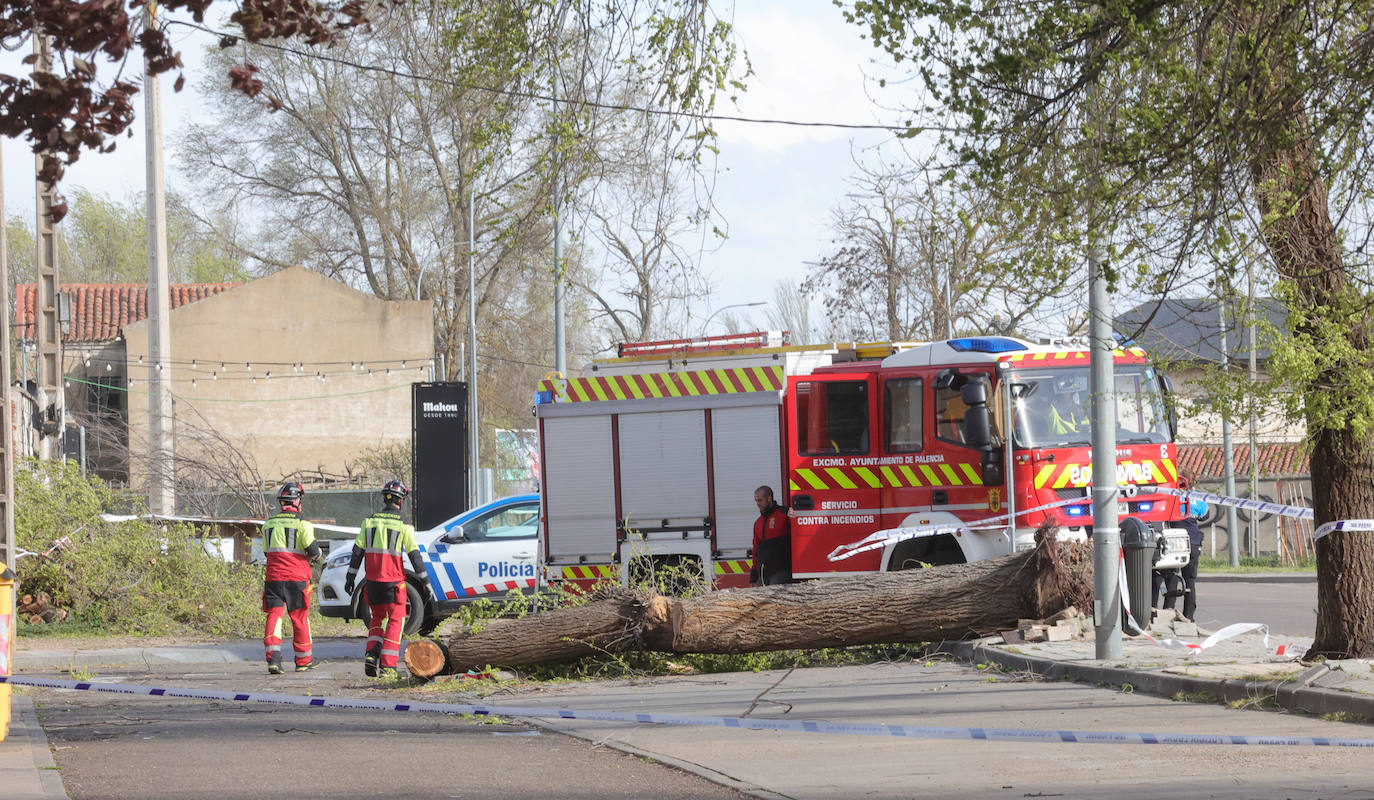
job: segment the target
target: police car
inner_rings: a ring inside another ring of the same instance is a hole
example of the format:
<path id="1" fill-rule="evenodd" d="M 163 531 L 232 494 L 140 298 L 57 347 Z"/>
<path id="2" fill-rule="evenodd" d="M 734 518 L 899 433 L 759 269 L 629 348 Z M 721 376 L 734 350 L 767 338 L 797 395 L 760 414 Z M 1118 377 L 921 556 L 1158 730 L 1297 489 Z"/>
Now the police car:
<path id="1" fill-rule="evenodd" d="M 499 499 L 461 514 L 431 529 L 417 532 L 415 537 L 438 602 L 437 606 L 421 592 L 420 585 L 411 577 L 409 560 L 404 560 L 407 576 L 408 613 L 404 633 L 431 632 L 443 619 L 459 610 L 464 604 L 483 597 L 498 599 L 514 589 L 531 595 L 537 591 L 540 500 L 537 493 Z M 317 603 L 322 616 L 367 620 L 368 613 L 362 587 L 365 568 L 360 567 L 353 597 L 343 592 L 352 548 L 348 542 L 337 542 L 327 558 L 318 584 Z"/>

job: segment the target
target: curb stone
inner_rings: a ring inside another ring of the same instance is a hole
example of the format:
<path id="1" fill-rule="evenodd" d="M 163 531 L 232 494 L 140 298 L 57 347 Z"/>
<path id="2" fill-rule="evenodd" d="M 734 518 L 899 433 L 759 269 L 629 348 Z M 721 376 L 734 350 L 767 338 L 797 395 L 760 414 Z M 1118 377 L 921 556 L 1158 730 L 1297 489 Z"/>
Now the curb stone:
<path id="1" fill-rule="evenodd" d="M 1015 671 L 1028 671 L 1051 680 L 1067 680 L 1088 684 L 1120 687 L 1128 684 L 1133 691 L 1169 698 L 1181 692 L 1185 694 L 1207 693 L 1224 703 L 1270 698 L 1280 708 L 1319 716 L 1332 713 L 1342 713 L 1374 721 L 1374 696 L 1312 687 L 1307 685 L 1330 670 L 1309 670 L 1292 682 L 1267 682 L 1200 678 L 1167 673 L 1065 662 L 1008 652 L 976 642 L 944 641 L 934 647 L 933 652 L 946 653 L 968 663 L 991 662 Z"/>

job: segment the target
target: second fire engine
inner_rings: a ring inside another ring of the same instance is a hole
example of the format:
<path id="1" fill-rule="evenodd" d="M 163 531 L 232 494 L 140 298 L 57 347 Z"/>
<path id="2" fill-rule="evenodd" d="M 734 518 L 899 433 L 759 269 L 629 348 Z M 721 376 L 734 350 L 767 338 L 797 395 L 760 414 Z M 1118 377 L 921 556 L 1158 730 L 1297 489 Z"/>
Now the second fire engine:
<path id="1" fill-rule="evenodd" d="M 621 345 L 618 357 L 594 362 L 587 377 L 546 379 L 540 386 L 536 404 L 541 454 L 545 578 L 553 582 L 628 581 L 639 567 L 669 565 L 699 572 L 718 588 L 748 584 L 754 488 L 768 484 L 792 511 L 792 573 L 799 579 L 972 561 L 1032 547 L 1034 532 L 1046 519 L 1060 525 L 1063 537 L 1080 538 L 1090 533 L 1089 355 L 1082 341 L 1030 342 L 1007 337 L 971 337 L 932 342 L 788 346 L 784 334 L 761 332 L 747 335 Z M 1178 485 L 1174 425 L 1165 404 L 1168 385 L 1138 347 L 1114 352 L 1119 514 L 1147 521 L 1160 538 L 1160 568 L 1187 563 L 1187 533 L 1169 523 L 1183 517 L 1177 500 L 1156 490 Z M 902 541 L 833 562 L 829 555 L 882 529 L 955 526 L 954 532 Z M 1020 514 L 1059 500 L 1069 504 Z M 1013 522 L 985 522 L 1009 513 Z"/>

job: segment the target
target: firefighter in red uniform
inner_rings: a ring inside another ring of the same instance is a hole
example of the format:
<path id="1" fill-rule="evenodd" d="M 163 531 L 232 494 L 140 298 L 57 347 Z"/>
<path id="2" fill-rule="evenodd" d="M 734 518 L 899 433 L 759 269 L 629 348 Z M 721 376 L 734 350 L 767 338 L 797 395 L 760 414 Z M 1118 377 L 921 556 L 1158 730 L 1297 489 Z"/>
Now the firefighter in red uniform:
<path id="1" fill-rule="evenodd" d="M 760 514 L 754 525 L 752 551 L 754 565 L 750 573 L 750 585 L 770 585 L 791 582 L 791 548 L 790 525 L 786 510 L 776 503 L 771 487 L 764 485 L 755 490 L 754 499 Z"/>
<path id="2" fill-rule="evenodd" d="M 395 677 L 400 651 L 400 641 L 407 612 L 407 597 L 403 556 L 408 556 L 424 591 L 432 596 L 427 572 L 414 537 L 414 528 L 403 521 L 400 513 L 402 504 L 409 491 L 399 480 L 391 480 L 382 488 L 385 509 L 365 519 L 354 545 L 344 588 L 352 596 L 359 566 L 366 563 L 364 589 L 371 612 L 364 667 L 365 674 L 370 677 Z"/>
<path id="3" fill-rule="evenodd" d="M 291 621 L 295 669 L 298 673 L 313 668 L 312 643 L 308 618 L 311 566 L 320 556 L 320 545 L 315 541 L 312 523 L 300 517 L 300 506 L 304 491 L 299 483 L 289 482 L 281 487 L 277 497 L 282 510 L 265 521 L 262 530 L 266 564 L 262 606 L 267 615 L 264 641 L 269 674 L 281 674 L 282 617 L 288 614 Z"/>

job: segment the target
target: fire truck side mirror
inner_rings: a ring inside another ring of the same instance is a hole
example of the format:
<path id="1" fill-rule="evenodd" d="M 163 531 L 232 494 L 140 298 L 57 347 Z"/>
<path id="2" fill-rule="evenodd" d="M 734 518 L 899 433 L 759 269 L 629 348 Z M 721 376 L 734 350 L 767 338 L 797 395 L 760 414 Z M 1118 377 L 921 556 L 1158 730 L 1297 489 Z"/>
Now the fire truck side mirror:
<path id="1" fill-rule="evenodd" d="M 960 390 L 962 399 L 967 408 L 964 417 L 964 440 L 966 444 L 980 449 L 989 447 L 992 441 L 990 411 L 987 406 L 987 386 L 983 380 L 973 380 L 963 385 Z"/>
<path id="2" fill-rule="evenodd" d="M 1166 408 L 1167 421 L 1172 439 L 1177 440 L 1178 419 L 1177 412 L 1177 401 L 1174 395 L 1174 383 L 1167 375 L 1159 374 L 1159 380 L 1160 386 Z"/>

